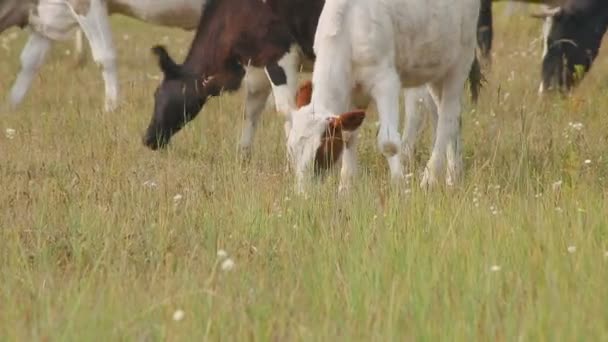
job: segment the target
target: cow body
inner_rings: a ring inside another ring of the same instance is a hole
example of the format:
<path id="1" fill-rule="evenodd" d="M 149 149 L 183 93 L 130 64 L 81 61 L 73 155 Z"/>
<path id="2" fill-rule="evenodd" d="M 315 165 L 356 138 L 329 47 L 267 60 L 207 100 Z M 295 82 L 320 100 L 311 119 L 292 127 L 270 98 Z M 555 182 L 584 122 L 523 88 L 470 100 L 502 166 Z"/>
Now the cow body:
<path id="1" fill-rule="evenodd" d="M 379 113 L 378 147 L 388 161 L 392 178 L 397 181 L 403 178 L 400 137 L 398 133 L 399 115 L 399 95 L 403 87 L 418 87 L 426 84 L 438 107 L 437 138 L 421 184 L 426 187 L 435 183 L 444 166 L 447 155 L 448 169 L 447 182 L 457 181 L 461 168 L 460 145 L 460 100 L 471 64 L 474 60 L 476 44 L 475 35 L 479 4 L 479 0 L 437 0 L 432 2 L 407 0 L 331 0 L 326 3 L 319 20 L 314 49 L 317 57 L 313 73 L 313 91 L 311 103 L 292 114 L 293 125 L 288 138 L 288 150 L 296 173 L 299 190 L 304 192 L 306 181 L 313 170 L 318 170 L 316 163 L 324 134 L 329 128 L 340 130 L 340 141 L 343 141 L 341 188 L 347 189 L 356 170 L 356 128 L 360 115 L 349 111 L 352 107 L 352 89 L 359 86 L 374 99 Z M 346 112 L 346 116 L 337 115 Z"/>

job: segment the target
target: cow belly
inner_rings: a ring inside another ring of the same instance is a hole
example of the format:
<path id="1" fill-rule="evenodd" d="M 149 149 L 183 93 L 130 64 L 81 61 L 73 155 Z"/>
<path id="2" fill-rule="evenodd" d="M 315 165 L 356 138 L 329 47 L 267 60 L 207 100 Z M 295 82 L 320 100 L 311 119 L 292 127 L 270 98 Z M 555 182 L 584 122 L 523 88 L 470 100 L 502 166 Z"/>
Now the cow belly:
<path id="1" fill-rule="evenodd" d="M 197 27 L 202 12 L 203 4 L 206 0 L 109 0 L 109 9 L 111 13 L 121 14 L 139 19 L 146 22 L 163 26 L 184 28 L 182 29 L 193 30 Z"/>

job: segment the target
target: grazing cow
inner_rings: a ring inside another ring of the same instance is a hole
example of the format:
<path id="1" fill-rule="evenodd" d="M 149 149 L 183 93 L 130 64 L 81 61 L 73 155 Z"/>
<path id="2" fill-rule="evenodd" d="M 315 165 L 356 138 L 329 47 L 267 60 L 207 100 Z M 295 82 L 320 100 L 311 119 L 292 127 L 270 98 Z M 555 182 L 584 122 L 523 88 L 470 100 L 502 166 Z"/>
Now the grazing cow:
<path id="1" fill-rule="evenodd" d="M 101 65 L 105 86 L 105 110 L 113 110 L 118 104 L 118 83 L 116 65 L 116 54 L 110 29 L 108 16 L 112 14 L 122 14 L 154 24 L 176 27 L 191 30 L 197 26 L 205 0 L 165 0 L 161 1 L 135 0 L 4 0 L 0 5 L 0 33 L 10 26 L 28 26 L 33 29 L 21 55 L 22 67 L 12 88 L 9 98 L 11 105 L 15 106 L 21 103 L 54 40 L 64 40 L 70 37 L 73 30 L 78 27 L 83 31 L 91 47 L 94 60 Z"/>
<path id="2" fill-rule="evenodd" d="M 246 121 L 241 138 L 241 149 L 246 157 L 249 151 L 259 116 L 271 89 L 269 79 L 273 87 L 278 109 L 288 115 L 295 107 L 295 95 L 297 87 L 297 74 L 300 56 L 313 59 L 312 43 L 319 15 L 323 6 L 324 0 L 208 0 L 194 39 L 184 62 L 180 65 L 173 61 L 165 49 L 159 46 L 153 48 L 165 77 L 155 93 L 154 111 L 143 140 L 144 144 L 153 150 L 164 147 L 175 133 L 198 114 L 209 97 L 218 96 L 223 91 L 234 91 L 240 88 L 242 82 L 246 83 L 248 107 L 245 114 Z M 287 115 L 285 127 L 286 134 L 290 129 L 290 121 Z"/>
<path id="3" fill-rule="evenodd" d="M 493 25 L 492 2 L 502 1 L 504 0 L 481 0 L 480 12 L 477 30 L 477 36 L 478 46 L 482 56 L 489 61 L 492 47 L 493 37 Z M 553 7 L 557 6 L 564 2 L 564 0 L 507 0 L 512 2 L 536 4 L 542 4 Z"/>
<path id="4" fill-rule="evenodd" d="M 566 0 L 561 7 L 551 11 L 545 11 L 542 16 L 547 19 L 545 51 L 543 55 L 542 72 L 542 82 L 540 86 L 540 93 L 549 90 L 569 91 L 580 81 L 589 70 L 598 54 L 601 43 L 608 26 L 608 0 Z"/>
<path id="5" fill-rule="evenodd" d="M 311 103 L 292 113 L 292 126 L 288 139 L 288 151 L 296 173 L 298 190 L 303 192 L 307 181 L 313 174 L 321 174 L 337 161 L 336 154 L 342 157 L 341 189 L 348 189 L 357 167 L 356 156 L 356 131 L 365 116 L 363 110 L 351 111 L 352 89 L 360 87 L 373 98 L 379 112 L 380 126 L 377 137 L 379 149 L 387 159 L 392 179 L 400 180 L 404 177 L 400 154 L 400 137 L 398 133 L 400 88 L 427 85 L 438 108 L 437 137 L 421 183 L 422 187 L 434 185 L 442 172 L 447 157 L 447 182 L 453 184 L 459 177 L 462 168 L 460 133 L 460 100 L 470 67 L 475 58 L 476 38 L 476 24 L 479 12 L 480 0 L 436 0 L 431 2 L 420 0 L 332 0 L 326 2 L 320 17 L 314 44 L 316 56 L 313 74 L 313 90 Z"/>
<path id="6" fill-rule="evenodd" d="M 604 0 L 511 0 L 515 1 L 545 5 L 542 12 L 532 16 L 544 18 L 543 34 L 542 80 L 539 89 L 540 94 L 549 90 L 570 91 L 580 81 L 589 70 L 598 53 L 602 38 L 608 25 L 608 2 Z M 493 38 L 491 3 L 498 0 L 482 0 L 480 15 L 478 23 L 478 44 L 482 55 L 488 60 Z"/>
<path id="7" fill-rule="evenodd" d="M 143 139 L 144 144 L 154 150 L 166 146 L 174 134 L 198 115 L 208 97 L 219 95 L 220 91 L 233 91 L 239 88 L 243 78 L 248 90 L 247 101 L 253 105 L 246 109 L 240 149 L 244 157 L 248 157 L 261 109 L 270 90 L 268 79 L 256 68 L 265 66 L 278 100 L 277 107 L 284 113 L 290 113 L 295 107 L 293 101 L 297 88 L 296 75 L 300 57 L 304 57 L 307 62 L 314 59 L 313 43 L 317 22 L 324 4 L 324 0 L 265 0 L 225 0 L 208 2 L 194 40 L 183 64 L 179 65 L 173 61 L 165 49 L 160 46 L 153 48 L 165 77 L 156 91 L 154 111 Z M 473 100 L 477 99 L 482 76 L 477 59 L 472 62 L 469 78 Z M 289 134 L 291 119 L 286 116 L 285 133 Z M 363 96 L 355 100 L 365 103 L 370 101 Z"/>

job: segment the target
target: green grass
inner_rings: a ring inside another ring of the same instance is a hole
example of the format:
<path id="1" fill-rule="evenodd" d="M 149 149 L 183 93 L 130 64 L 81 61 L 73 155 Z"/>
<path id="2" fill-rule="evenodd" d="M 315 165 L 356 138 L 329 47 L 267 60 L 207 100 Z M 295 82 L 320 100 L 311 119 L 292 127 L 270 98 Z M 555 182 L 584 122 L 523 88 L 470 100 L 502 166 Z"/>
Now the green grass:
<path id="1" fill-rule="evenodd" d="M 285 149 L 280 115 L 269 111 L 263 116 L 250 165 L 239 164 L 236 148 L 241 128 L 244 97 L 241 93 L 212 100 L 198 119 L 178 135 L 166 152 L 151 152 L 139 141 L 151 115 L 153 91 L 158 81 L 146 76 L 160 74 L 148 49 L 166 36 L 170 51 L 180 59 L 189 45 L 190 33 L 149 26 L 120 18 L 113 19 L 115 39 L 118 43 L 122 104 L 116 113 L 102 113 L 103 85 L 98 69 L 92 64 L 76 70 L 63 53 L 72 46 L 60 43 L 53 51 L 21 108 L 0 114 L 0 340 L 140 340 L 145 341 L 168 340 L 456 340 L 599 341 L 608 339 L 608 205 L 606 199 L 608 192 L 608 59 L 601 57 L 572 98 L 541 101 L 537 96 L 540 42 L 529 43 L 540 34 L 540 23 L 519 14 L 508 19 L 498 15 L 494 59 L 480 103 L 475 109 L 466 101 L 463 115 L 466 179 L 457 189 L 426 194 L 413 187 L 409 196 L 390 191 L 386 162 L 375 149 L 375 112 L 364 124 L 359 145 L 361 173 L 350 197 L 336 197 L 336 176 L 319 186 L 308 200 L 295 195 L 292 175 L 283 173 Z M 5 96 L 15 76 L 25 33 L 20 31 L 0 60 L 0 93 Z M 225 249 L 236 266 L 230 271 L 223 271 L 216 250 Z M 420 147 L 421 162 L 429 156 L 426 142 Z M 180 322 L 171 318 L 178 309 L 186 313 Z M 13 139 L 5 137 L 7 127 L 17 130 Z M 580 130 L 569 127 L 569 121 L 584 124 Z"/>

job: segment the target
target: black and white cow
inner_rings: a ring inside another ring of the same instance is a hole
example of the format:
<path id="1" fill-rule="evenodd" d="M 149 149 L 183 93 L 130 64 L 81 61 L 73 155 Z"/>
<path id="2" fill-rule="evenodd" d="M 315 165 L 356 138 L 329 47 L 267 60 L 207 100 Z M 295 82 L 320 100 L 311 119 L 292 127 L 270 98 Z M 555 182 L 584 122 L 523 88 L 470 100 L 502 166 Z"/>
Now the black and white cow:
<path id="1" fill-rule="evenodd" d="M 546 19 L 543 31 L 544 48 L 542 62 L 542 80 L 539 91 L 542 93 L 549 90 L 569 91 L 580 81 L 589 70 L 598 53 L 602 38 L 608 24 L 608 1 L 604 0 L 518 0 L 516 1 L 534 4 L 542 4 L 550 6 L 558 6 L 551 9 L 546 8 L 542 13 L 533 16 Z M 491 3 L 502 0 L 481 0 L 481 5 L 477 37 L 482 56 L 488 59 L 492 46 L 493 32 Z"/>

